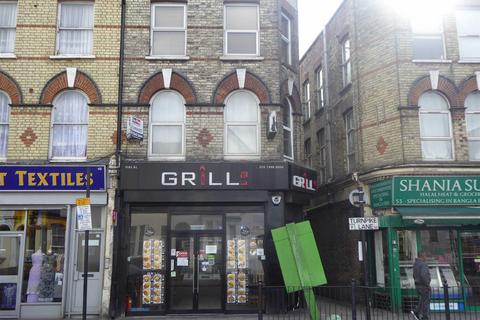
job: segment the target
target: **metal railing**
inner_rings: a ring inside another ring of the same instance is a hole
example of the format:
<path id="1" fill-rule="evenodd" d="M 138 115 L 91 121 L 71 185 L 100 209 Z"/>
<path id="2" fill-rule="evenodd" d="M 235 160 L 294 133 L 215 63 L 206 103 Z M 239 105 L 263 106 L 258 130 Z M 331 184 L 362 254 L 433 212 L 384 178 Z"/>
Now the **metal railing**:
<path id="1" fill-rule="evenodd" d="M 319 314 L 315 315 L 314 319 L 328 320 L 399 320 L 414 319 L 411 313 L 418 303 L 418 296 L 415 289 L 402 290 L 385 287 L 367 287 L 357 285 L 356 281 L 352 281 L 351 285 L 345 286 L 321 286 L 313 288 L 316 303 Z M 445 282 L 441 288 L 432 288 L 429 320 L 480 320 L 480 287 L 450 287 Z M 312 319 L 304 295 L 302 288 L 289 288 L 291 293 L 287 293 L 287 288 L 280 286 L 264 286 L 260 283 L 259 287 L 258 312 L 258 319 L 299 320 Z"/>

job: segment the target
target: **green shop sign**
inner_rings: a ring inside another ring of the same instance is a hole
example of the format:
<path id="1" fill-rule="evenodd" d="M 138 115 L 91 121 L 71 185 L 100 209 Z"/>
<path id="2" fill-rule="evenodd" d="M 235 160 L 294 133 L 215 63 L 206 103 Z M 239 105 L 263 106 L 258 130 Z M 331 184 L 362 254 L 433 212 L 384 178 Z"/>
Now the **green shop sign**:
<path id="1" fill-rule="evenodd" d="M 373 208 L 383 208 L 393 206 L 473 206 L 480 205 L 480 176 L 398 176 L 391 179 L 378 182 L 374 184 L 370 187 L 371 197 L 371 203 Z"/>

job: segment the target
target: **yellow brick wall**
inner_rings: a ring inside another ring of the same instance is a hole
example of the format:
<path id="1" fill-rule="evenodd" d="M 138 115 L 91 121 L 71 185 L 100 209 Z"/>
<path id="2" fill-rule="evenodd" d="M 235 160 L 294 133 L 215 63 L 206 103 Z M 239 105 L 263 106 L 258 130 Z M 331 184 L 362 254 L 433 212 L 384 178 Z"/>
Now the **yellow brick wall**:
<path id="1" fill-rule="evenodd" d="M 51 59 L 55 52 L 58 9 L 58 1 L 46 0 L 47 1 L 19 0 L 17 8 L 17 21 L 15 51 L 16 59 L 0 59 L 0 71 L 9 75 L 19 84 L 23 97 L 23 105 L 11 107 L 7 160 L 11 161 L 32 159 L 47 160 L 50 136 L 51 116 L 51 107 L 43 106 L 29 106 L 39 104 L 41 94 L 48 81 L 68 67 L 73 67 L 89 76 L 95 83 L 98 88 L 102 98 L 101 103 L 109 106 L 90 106 L 87 158 L 97 158 L 108 154 L 116 150 L 112 138 L 116 129 L 116 107 L 118 83 L 118 65 L 120 30 L 120 1 L 106 0 L 97 0 L 94 4 L 94 34 L 93 51 L 94 59 L 63 59 L 59 60 Z M 20 136 L 29 132 L 30 127 L 37 137 L 31 145 L 27 146 Z"/>

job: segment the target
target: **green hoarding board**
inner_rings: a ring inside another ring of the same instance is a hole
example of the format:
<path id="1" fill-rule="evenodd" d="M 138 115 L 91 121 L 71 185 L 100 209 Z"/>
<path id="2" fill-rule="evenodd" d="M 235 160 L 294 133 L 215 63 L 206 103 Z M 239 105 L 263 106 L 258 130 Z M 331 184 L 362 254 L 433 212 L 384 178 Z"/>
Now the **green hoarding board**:
<path id="1" fill-rule="evenodd" d="M 305 221 L 297 224 L 289 224 L 286 226 L 272 230 L 272 234 L 284 281 L 286 287 L 289 292 L 298 291 L 305 287 L 312 287 L 326 284 L 327 282 L 323 267 L 311 226 L 309 221 Z"/>
<path id="2" fill-rule="evenodd" d="M 308 306 L 310 314 L 312 320 L 320 320 L 320 314 L 312 287 L 328 283 L 327 282 L 323 267 L 310 223 L 308 220 L 297 224 L 288 224 L 284 227 L 279 228 L 272 230 L 272 234 L 286 289 L 287 293 L 303 290 L 305 300 Z"/>
<path id="3" fill-rule="evenodd" d="M 480 205 L 480 176 L 400 176 L 393 178 L 392 206 L 397 206 L 461 206 L 475 206 Z"/>

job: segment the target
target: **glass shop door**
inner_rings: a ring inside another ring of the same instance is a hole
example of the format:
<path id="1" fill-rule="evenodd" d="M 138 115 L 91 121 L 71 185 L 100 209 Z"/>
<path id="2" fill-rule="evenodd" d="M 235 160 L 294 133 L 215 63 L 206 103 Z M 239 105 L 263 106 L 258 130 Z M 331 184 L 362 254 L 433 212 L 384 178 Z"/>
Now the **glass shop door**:
<path id="1" fill-rule="evenodd" d="M 221 234 L 215 233 L 185 233 L 171 235 L 170 279 L 169 298 L 170 311 L 175 312 L 206 312 L 219 311 L 223 309 L 222 296 L 223 289 L 222 282 L 224 266 L 223 265 L 223 255 L 222 238 Z"/>
<path id="2" fill-rule="evenodd" d="M 23 248 L 23 233 L 11 232 L 0 233 L 0 318 L 15 318 L 19 316 L 19 311 L 21 288 L 21 276 L 20 278 L 23 262 L 22 256 Z M 29 281 L 39 281 L 40 273 L 38 273 L 38 279 L 29 279 Z"/>

